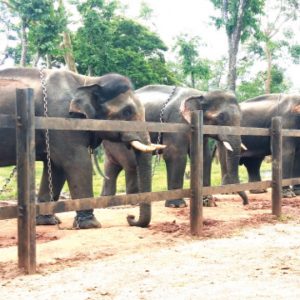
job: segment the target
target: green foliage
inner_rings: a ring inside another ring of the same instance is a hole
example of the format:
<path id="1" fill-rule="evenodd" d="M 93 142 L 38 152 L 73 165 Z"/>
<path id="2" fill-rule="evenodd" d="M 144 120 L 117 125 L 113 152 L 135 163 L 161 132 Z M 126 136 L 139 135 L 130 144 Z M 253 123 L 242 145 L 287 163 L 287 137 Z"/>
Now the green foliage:
<path id="1" fill-rule="evenodd" d="M 211 17 L 217 28 L 225 27 L 227 34 L 230 35 L 232 34 L 237 25 L 239 12 L 238 8 L 240 4 L 241 0 L 232 0 L 228 1 L 218 0 L 211 0 L 214 6 L 223 12 L 221 17 Z M 263 10 L 265 0 L 252 0 L 250 1 L 246 1 L 246 5 L 242 22 L 241 35 L 241 40 L 244 41 L 248 39 L 251 35 L 258 31 L 259 25 L 259 17 Z M 226 13 L 227 19 L 223 17 Z"/>
<path id="2" fill-rule="evenodd" d="M 290 83 L 285 80 L 284 75 L 284 69 L 279 67 L 278 65 L 273 65 L 271 72 L 271 79 L 272 77 L 271 84 L 271 93 L 286 93 L 288 90 L 290 86 Z"/>
<path id="3" fill-rule="evenodd" d="M 293 45 L 289 47 L 289 51 L 293 62 L 295 64 L 300 64 L 300 46 L 298 43 L 297 45 Z"/>
<path id="4" fill-rule="evenodd" d="M 87 1 L 83 4 L 78 6 L 79 11 L 83 18 L 83 25 L 77 32 L 74 37 L 74 54 L 78 67 L 79 72 L 85 74 L 89 70 L 95 75 L 100 75 L 111 72 L 117 72 L 130 77 L 136 88 L 152 83 L 161 83 L 170 84 L 174 83 L 174 77 L 168 69 L 164 57 L 164 52 L 168 49 L 157 35 L 138 23 L 125 17 L 116 14 L 118 6 L 118 1 Z"/>
<path id="5" fill-rule="evenodd" d="M 49 55 L 55 56 L 62 55 L 62 52 L 60 48 L 61 38 L 60 34 L 66 29 L 67 24 L 66 15 L 65 17 L 66 11 L 61 7 L 57 7 L 59 8 L 54 10 L 53 1 L 47 1 L 43 7 L 43 14 L 40 19 L 32 23 L 32 27 L 29 32 L 30 49 L 35 50 L 38 54 L 42 56 Z"/>
<path id="6" fill-rule="evenodd" d="M 207 82 L 210 77 L 211 71 L 210 66 L 210 62 L 204 59 L 200 59 L 199 56 L 200 38 L 197 36 L 189 38 L 187 34 L 183 34 L 178 36 L 173 50 L 177 51 L 180 65 L 184 76 L 189 76 L 191 81 L 187 83 L 188 86 L 195 87 L 196 85 L 196 80 L 203 80 Z"/>
<path id="7" fill-rule="evenodd" d="M 257 77 L 252 80 L 246 81 L 242 81 L 237 87 L 236 93 L 239 102 L 264 94 L 264 82 L 262 76 L 259 76 L 260 74 Z"/>
<path id="8" fill-rule="evenodd" d="M 14 14 L 18 16 L 19 20 L 18 24 L 13 27 L 21 41 L 21 26 L 23 26 L 28 36 L 28 45 L 29 49 L 26 55 L 26 61 L 28 65 L 32 61 L 33 55 L 42 56 L 48 55 L 55 56 L 62 54 L 59 47 L 61 40 L 60 34 L 66 27 L 67 22 L 64 10 L 61 7 L 55 8 L 54 4 L 57 4 L 57 1 L 49 0 L 9 0 L 9 7 Z M 10 48 L 9 52 L 18 64 L 21 58 L 21 49 L 19 45 L 14 48 Z"/>
<path id="9" fill-rule="evenodd" d="M 236 91 L 239 102 L 264 94 L 265 94 L 265 86 L 266 72 L 259 72 L 254 79 L 250 80 L 242 80 L 238 86 Z M 283 93 L 287 92 L 291 84 L 285 80 L 284 75 L 284 70 L 278 66 L 274 65 L 271 72 L 272 79 L 271 82 L 271 93 Z"/>

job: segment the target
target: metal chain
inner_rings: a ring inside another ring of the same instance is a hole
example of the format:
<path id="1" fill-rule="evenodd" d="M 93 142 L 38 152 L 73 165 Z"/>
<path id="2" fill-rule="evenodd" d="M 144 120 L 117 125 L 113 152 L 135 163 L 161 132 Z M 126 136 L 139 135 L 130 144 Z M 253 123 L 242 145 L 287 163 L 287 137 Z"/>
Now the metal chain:
<path id="1" fill-rule="evenodd" d="M 4 184 L 1 188 L 0 186 L 0 195 L 6 190 L 8 185 L 11 181 L 12 179 L 15 175 L 17 171 L 17 167 L 15 166 L 12 170 L 8 177 L 5 179 Z"/>
<path id="2" fill-rule="evenodd" d="M 161 109 L 159 117 L 160 123 L 162 123 L 164 122 L 163 118 L 166 107 L 174 95 L 178 87 L 174 86 L 172 91 L 163 105 Z M 159 155 L 159 151 L 158 148 L 155 152 L 156 158 L 155 156 L 154 164 L 152 170 L 152 176 L 154 176 L 155 170 L 157 166 L 159 163 L 160 159 Z M 158 132 L 157 142 L 155 143 L 159 144 L 161 143 L 162 133 L 160 132 Z"/>
<path id="3" fill-rule="evenodd" d="M 50 155 L 50 144 L 49 129 L 45 129 L 45 137 L 46 149 L 47 163 L 48 181 L 49 193 L 50 197 L 50 201 L 54 201 L 53 185 L 52 174 L 52 169 Z M 41 83 L 43 96 L 44 117 L 48 118 L 48 99 L 47 88 L 44 71 L 44 67 L 43 67 L 39 69 Z"/>

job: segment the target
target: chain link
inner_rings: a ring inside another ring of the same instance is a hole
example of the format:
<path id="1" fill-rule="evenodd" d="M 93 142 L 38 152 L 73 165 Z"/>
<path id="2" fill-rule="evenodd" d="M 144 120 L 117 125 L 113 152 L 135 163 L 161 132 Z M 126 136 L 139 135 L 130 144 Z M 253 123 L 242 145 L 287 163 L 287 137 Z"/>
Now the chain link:
<path id="1" fill-rule="evenodd" d="M 46 151 L 47 163 L 48 183 L 49 191 L 50 201 L 54 201 L 53 184 L 52 173 L 52 169 L 50 155 L 50 144 L 49 129 L 45 129 L 45 135 Z M 48 118 L 48 99 L 47 88 L 44 71 L 44 67 L 43 67 L 39 69 L 41 83 L 43 96 L 44 117 Z"/>
<path id="2" fill-rule="evenodd" d="M 14 177 L 17 172 L 17 167 L 15 166 L 12 170 L 8 177 L 6 178 L 2 187 L 0 187 L 0 195 L 6 190 L 8 185 L 11 181 L 13 177 Z"/>
<path id="3" fill-rule="evenodd" d="M 174 95 L 178 87 L 174 86 L 172 91 L 163 105 L 161 109 L 159 117 L 160 123 L 162 123 L 164 122 L 163 118 L 166 107 Z M 155 170 L 160 161 L 159 151 L 158 148 L 155 152 L 155 157 L 154 164 L 152 170 L 152 176 L 154 176 Z M 157 142 L 155 143 L 159 144 L 161 143 L 162 135 L 162 133 L 160 132 L 158 132 Z"/>

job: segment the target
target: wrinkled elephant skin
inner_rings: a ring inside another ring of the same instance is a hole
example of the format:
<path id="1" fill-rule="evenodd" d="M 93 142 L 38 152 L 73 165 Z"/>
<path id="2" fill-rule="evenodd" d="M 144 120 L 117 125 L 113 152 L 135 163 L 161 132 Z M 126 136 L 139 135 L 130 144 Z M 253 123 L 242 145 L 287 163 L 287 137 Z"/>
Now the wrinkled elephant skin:
<path id="1" fill-rule="evenodd" d="M 84 76 L 63 70 L 43 70 L 47 89 L 48 113 L 49 117 L 73 118 L 74 117 L 109 120 L 145 121 L 144 108 L 133 92 L 129 79 L 118 74 L 109 74 L 99 77 L 92 77 Z M 67 180 L 72 199 L 93 197 L 92 178 L 92 166 L 88 147 L 95 148 L 100 144 L 103 138 L 128 144 L 137 141 L 148 144 L 150 140 L 149 133 L 119 132 L 99 132 L 50 130 L 50 147 L 53 184 L 54 200 L 58 199 L 63 185 Z M 33 88 L 34 92 L 35 110 L 35 116 L 43 116 L 44 112 L 43 103 L 43 96 L 39 70 L 27 68 L 13 68 L 0 71 L 0 114 L 15 114 L 15 108 L 16 88 Z M 38 195 L 38 202 L 45 202 L 50 200 L 48 184 L 48 176 L 45 143 L 45 132 L 39 129 L 36 133 L 36 159 L 44 163 L 42 179 Z M 0 128 L 0 167 L 16 164 L 16 151 L 15 130 Z M 77 211 L 74 226 L 82 228 L 100 227 L 100 223 L 95 219 L 92 210 Z M 145 156 L 143 163 L 142 172 L 151 174 L 151 155 L 137 152 L 141 157 Z M 54 224 L 58 221 L 53 215 L 37 216 L 37 224 Z M 150 182 L 141 182 L 142 189 L 148 192 L 151 185 L 151 179 L 148 174 L 145 178 Z M 145 214 L 145 220 L 142 220 L 142 225 L 150 221 L 151 212 L 148 208 L 140 214 Z"/>
<path id="2" fill-rule="evenodd" d="M 206 92 L 202 92 L 195 89 L 179 87 L 166 86 L 162 85 L 150 85 L 136 90 L 136 94 L 144 105 L 146 114 L 146 121 L 153 122 L 160 122 L 161 113 L 164 106 L 166 104 L 163 114 L 163 122 L 170 123 L 189 123 L 191 112 L 197 110 L 203 110 L 204 124 L 209 125 L 240 126 L 240 109 L 235 97 L 232 93 L 224 91 Z M 126 177 L 126 193 L 135 193 L 138 189 L 136 185 L 137 178 L 136 169 L 136 164 L 134 156 L 121 144 L 117 145 L 104 141 L 104 146 L 106 155 L 105 162 L 105 173 L 108 178 L 104 179 L 104 183 L 102 195 L 113 195 L 116 191 L 116 179 L 120 171 L 124 168 Z M 167 169 L 167 182 L 169 190 L 176 189 L 180 189 L 183 187 L 184 175 L 187 159 L 190 149 L 190 133 L 179 134 L 175 133 L 162 133 L 162 143 L 167 146 L 163 151 L 163 157 L 165 161 Z M 229 166 L 229 172 L 224 181 L 227 183 L 238 183 L 238 165 L 240 156 L 241 144 L 240 136 L 217 135 L 211 137 L 230 146 L 233 151 L 228 151 L 226 164 Z M 207 135 L 204 139 L 204 185 L 210 185 L 210 153 L 208 148 Z M 172 207 L 181 207 L 187 205 L 183 199 L 167 200 L 165 206 Z M 151 141 L 157 143 L 158 138 L 157 134 L 151 134 Z M 248 201 L 246 194 L 242 191 L 241 194 L 245 205 Z"/>
<path id="3" fill-rule="evenodd" d="M 300 129 L 300 95 L 276 94 L 270 94 L 268 95 L 264 95 L 242 102 L 240 105 L 242 112 L 241 126 L 246 127 L 271 128 L 272 118 L 277 116 L 281 116 L 283 129 Z M 247 151 L 242 151 L 240 164 L 244 164 L 247 169 L 250 182 L 261 181 L 260 171 L 260 167 L 264 157 L 271 154 L 270 137 L 248 136 L 242 136 L 242 142 L 247 147 Z M 299 157 L 300 151 L 300 144 L 298 138 L 287 137 L 283 137 L 283 166 L 282 175 L 283 179 L 295 177 L 300 177 L 300 161 Z M 292 197 L 296 195 L 287 187 L 283 187 L 283 197 Z M 254 192 L 264 192 L 260 190 L 253 191 Z"/>

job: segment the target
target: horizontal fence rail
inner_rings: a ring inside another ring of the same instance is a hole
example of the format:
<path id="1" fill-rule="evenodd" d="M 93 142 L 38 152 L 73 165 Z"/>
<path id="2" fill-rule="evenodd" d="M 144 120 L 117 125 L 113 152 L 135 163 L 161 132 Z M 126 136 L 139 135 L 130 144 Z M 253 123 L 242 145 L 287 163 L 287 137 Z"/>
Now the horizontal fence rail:
<path id="1" fill-rule="evenodd" d="M 137 131 L 160 132 L 169 132 L 178 133 L 189 132 L 190 128 L 189 124 L 171 123 L 139 122 L 140 121 L 117 121 L 81 119 L 57 118 L 51 117 L 47 118 L 41 117 L 35 117 L 35 128 L 38 129 L 63 130 L 69 130 L 76 131 L 80 130 L 97 131 L 118 131 L 122 132 L 127 131 L 139 132 Z M 270 129 L 266 128 L 242 127 L 219 126 L 209 125 L 203 125 L 203 133 L 211 135 L 221 134 L 236 135 L 270 136 Z M 15 116 L 3 114 L 0 114 L 0 128 L 15 128 L 15 124 L 16 120 Z M 300 137 L 300 130 L 288 129 L 282 129 L 282 136 L 287 137 Z"/>

